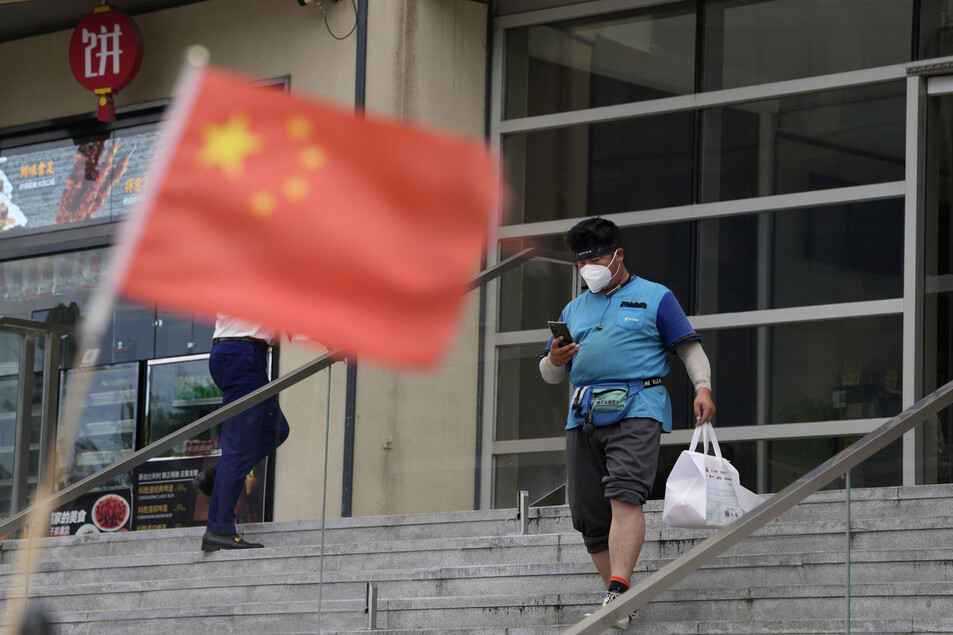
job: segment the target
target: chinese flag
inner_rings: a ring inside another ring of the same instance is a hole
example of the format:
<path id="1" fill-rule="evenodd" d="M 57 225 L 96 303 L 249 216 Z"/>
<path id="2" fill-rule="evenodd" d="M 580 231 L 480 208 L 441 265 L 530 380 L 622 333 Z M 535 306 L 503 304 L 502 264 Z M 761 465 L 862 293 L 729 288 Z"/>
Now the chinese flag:
<path id="1" fill-rule="evenodd" d="M 306 335 L 328 347 L 393 365 L 428 366 L 436 363 L 453 338 L 468 280 L 476 273 L 500 197 L 501 185 L 496 163 L 485 145 L 397 123 L 355 116 L 352 112 L 266 87 L 252 86 L 247 79 L 209 68 L 194 71 L 170 118 L 167 143 L 157 166 L 153 192 L 127 227 L 127 235 L 117 260 L 121 295 L 213 317 L 218 311 L 285 332 Z"/>

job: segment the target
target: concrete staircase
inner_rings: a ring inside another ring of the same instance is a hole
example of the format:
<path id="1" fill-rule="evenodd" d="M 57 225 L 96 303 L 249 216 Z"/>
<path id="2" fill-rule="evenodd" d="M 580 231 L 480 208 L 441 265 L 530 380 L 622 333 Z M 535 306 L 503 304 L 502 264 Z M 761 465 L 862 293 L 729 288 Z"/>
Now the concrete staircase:
<path id="1" fill-rule="evenodd" d="M 288 522 L 245 526 L 246 535 L 268 545 L 267 549 L 204 554 L 199 551 L 201 529 L 168 530 L 46 539 L 40 569 L 29 578 L 29 597 L 51 616 L 54 634 L 166 633 L 363 633 L 366 582 L 377 585 L 377 628 L 385 633 L 522 634 L 558 633 L 600 602 L 601 584 L 563 506 L 531 509 L 530 534 L 519 535 L 514 509 L 504 510 L 328 520 L 323 542 L 319 522 Z M 846 633 L 845 492 L 819 492 L 642 608 L 630 633 Z M 851 494 L 851 633 L 953 633 L 953 485 L 853 490 Z M 648 503 L 648 536 L 634 579 L 639 581 L 707 537 L 712 531 L 669 529 L 661 523 L 661 500 Z M 14 579 L 14 562 L 24 542 L 7 541 L 0 552 L 0 589 L 4 598 L 22 595 L 22 581 Z"/>

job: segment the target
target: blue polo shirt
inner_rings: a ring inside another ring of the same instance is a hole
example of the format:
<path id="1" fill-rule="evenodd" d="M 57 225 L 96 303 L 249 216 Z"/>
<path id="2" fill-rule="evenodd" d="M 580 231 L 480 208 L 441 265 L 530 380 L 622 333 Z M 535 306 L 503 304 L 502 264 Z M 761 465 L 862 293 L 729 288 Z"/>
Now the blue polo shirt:
<path id="1" fill-rule="evenodd" d="M 669 371 L 669 357 L 682 343 L 702 339 L 694 330 L 671 291 L 664 286 L 635 276 L 611 295 L 584 292 L 565 307 L 559 319 L 566 322 L 575 342 L 581 347 L 569 365 L 569 376 L 573 386 L 599 381 L 643 379 L 665 376 Z M 671 401 L 665 386 L 654 386 L 640 391 L 625 413 L 624 418 L 645 417 L 662 422 L 664 432 L 672 432 Z M 567 419 L 567 429 L 578 426 L 570 413 Z M 548 355 L 552 337 L 542 355 Z"/>

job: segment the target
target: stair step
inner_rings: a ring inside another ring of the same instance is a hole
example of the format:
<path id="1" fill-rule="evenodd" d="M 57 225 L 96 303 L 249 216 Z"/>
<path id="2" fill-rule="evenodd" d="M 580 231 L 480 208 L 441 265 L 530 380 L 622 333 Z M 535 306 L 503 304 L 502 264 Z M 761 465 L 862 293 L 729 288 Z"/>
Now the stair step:
<path id="1" fill-rule="evenodd" d="M 515 509 L 247 525 L 246 534 L 269 545 L 265 550 L 200 552 L 201 528 L 46 539 L 39 569 L 30 576 L 30 600 L 50 610 L 57 633 L 220 633 L 223 628 L 248 633 L 363 633 L 365 584 L 372 581 L 378 589 L 378 632 L 477 635 L 488 633 L 536 634 L 560 632 L 600 604 L 601 582 L 564 505 L 531 509 L 528 535 L 517 535 Z M 844 633 L 846 609 L 846 492 L 829 490 L 814 495 L 643 606 L 630 633 Z M 953 632 L 953 554 L 953 485 L 855 490 L 851 491 L 850 576 L 852 631 L 874 633 Z M 645 505 L 648 530 L 634 578 L 638 582 L 715 534 L 715 530 L 672 529 L 661 523 L 661 500 Z M 24 541 L 10 541 L 0 544 L 0 592 L 4 599 L 22 594 L 14 568 Z"/>

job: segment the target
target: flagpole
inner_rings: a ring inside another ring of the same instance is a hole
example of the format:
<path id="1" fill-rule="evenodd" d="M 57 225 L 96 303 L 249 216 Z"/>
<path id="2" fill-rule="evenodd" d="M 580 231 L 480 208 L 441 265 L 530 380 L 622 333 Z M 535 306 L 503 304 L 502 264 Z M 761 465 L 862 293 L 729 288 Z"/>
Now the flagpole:
<path id="1" fill-rule="evenodd" d="M 116 301 L 156 196 L 156 192 L 149 192 L 124 223 L 104 281 L 92 294 L 89 311 L 79 330 L 78 345 L 80 365 L 94 365 L 97 361 L 102 340 L 113 314 Z M 54 510 L 52 500 L 57 478 L 55 443 L 50 444 L 44 470 L 37 487 L 36 502 L 26 520 L 27 542 L 17 562 L 12 580 L 21 580 L 22 595 L 12 592 L 8 595 L 4 623 L 17 625 L 17 632 L 23 632 L 28 613 L 29 580 L 37 565 L 42 547 L 41 539 L 49 535 L 51 514 Z M 171 132 L 163 143 L 164 148 L 172 148 L 181 136 L 189 112 L 198 93 L 197 89 L 209 60 L 209 51 L 203 47 L 194 46 L 187 49 L 184 67 L 173 93 L 177 97 L 168 117 Z M 64 441 L 65 454 L 60 458 L 61 465 L 72 465 L 76 437 L 92 378 L 92 372 L 78 372 L 67 387 L 59 425 L 60 439 Z M 171 153 L 159 150 L 156 173 L 161 181 L 171 162 Z"/>

